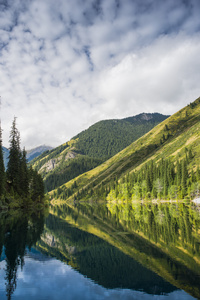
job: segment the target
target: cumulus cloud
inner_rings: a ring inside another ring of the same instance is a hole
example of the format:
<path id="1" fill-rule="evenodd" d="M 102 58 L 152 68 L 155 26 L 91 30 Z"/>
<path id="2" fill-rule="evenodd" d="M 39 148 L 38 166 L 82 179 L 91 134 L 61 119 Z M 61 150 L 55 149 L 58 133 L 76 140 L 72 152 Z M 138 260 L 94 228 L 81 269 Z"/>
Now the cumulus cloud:
<path id="1" fill-rule="evenodd" d="M 199 71 L 200 59 L 198 54 L 200 49 L 200 25 L 199 16 L 200 2 L 196 0 L 169 0 L 165 1 L 153 0 L 110 0 L 66 1 L 40 0 L 3 0 L 0 5 L 0 92 L 2 100 L 1 117 L 2 121 L 4 146 L 8 146 L 9 129 L 14 116 L 18 116 L 18 126 L 21 133 L 22 144 L 29 148 L 45 143 L 55 146 L 65 142 L 82 130 L 97 121 L 110 118 L 121 118 L 143 112 L 159 112 L 167 114 L 172 114 L 199 96 L 200 92 L 199 83 Z"/>
<path id="2" fill-rule="evenodd" d="M 173 113 L 175 109 L 181 108 L 188 103 L 189 99 L 195 99 L 199 92 L 199 88 L 197 83 L 200 79 L 200 75 L 198 71 L 200 66 L 200 62 L 197 58 L 200 47 L 200 36 L 185 40 L 185 36 L 181 36 L 169 37 L 163 36 L 152 44 L 139 53 L 135 54 L 128 54 L 119 64 L 112 68 L 109 68 L 102 73 L 102 77 L 99 81 L 99 94 L 102 94 L 102 98 L 111 99 L 105 105 L 107 111 L 116 111 L 116 115 L 120 116 L 121 110 L 128 115 L 131 109 L 135 114 L 141 112 L 141 109 L 151 112 L 158 111 L 164 114 Z"/>

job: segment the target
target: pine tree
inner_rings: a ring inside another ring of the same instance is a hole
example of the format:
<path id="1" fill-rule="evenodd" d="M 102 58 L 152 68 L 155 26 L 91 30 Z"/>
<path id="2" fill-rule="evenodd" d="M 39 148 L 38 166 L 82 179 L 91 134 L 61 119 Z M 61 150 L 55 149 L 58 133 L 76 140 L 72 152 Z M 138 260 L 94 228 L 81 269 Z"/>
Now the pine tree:
<path id="1" fill-rule="evenodd" d="M 196 178 L 199 183 L 200 180 L 200 170 L 198 165 L 197 167 L 196 174 Z"/>
<path id="2" fill-rule="evenodd" d="M 177 186 L 180 186 L 181 184 L 181 176 L 182 178 L 181 173 L 181 165 L 178 159 L 176 165 L 177 170 L 176 175 L 176 182 Z"/>
<path id="3" fill-rule="evenodd" d="M 2 136 L 1 123 L 0 126 L 0 199 L 4 193 L 5 189 L 5 171 L 3 157 L 2 141 Z"/>
<path id="4" fill-rule="evenodd" d="M 26 196 L 28 195 L 29 189 L 29 176 L 27 164 L 26 153 L 25 149 L 24 147 L 22 154 L 20 165 L 20 189 L 22 194 Z"/>
<path id="5" fill-rule="evenodd" d="M 10 137 L 9 157 L 6 174 L 5 172 L 3 160 L 2 141 L 2 136 L 1 125 L 0 128 L 0 199 L 4 192 L 6 186 L 9 193 L 10 191 L 15 196 L 21 196 L 23 201 L 23 205 L 29 204 L 27 200 L 33 199 L 33 201 L 38 200 L 42 200 L 44 197 L 44 184 L 41 175 L 37 173 L 38 172 L 32 169 L 33 168 L 28 169 L 25 148 L 21 153 L 20 144 L 20 136 L 19 132 L 16 127 L 16 118 L 14 118 L 11 129 Z"/>
<path id="6" fill-rule="evenodd" d="M 164 175 L 163 179 L 164 187 L 164 196 L 167 197 L 168 193 L 168 188 L 169 184 L 168 177 L 168 163 L 169 162 L 165 161 L 164 168 Z"/>
<path id="7" fill-rule="evenodd" d="M 38 172 L 34 170 L 33 171 L 32 166 L 29 171 L 30 186 L 29 189 L 30 195 L 32 200 L 34 201 L 38 199 L 42 199 L 44 196 L 44 185 L 43 180 L 40 174 L 36 173 Z M 58 189 L 59 194 L 63 191 L 60 189 Z"/>
<path id="8" fill-rule="evenodd" d="M 10 141 L 9 154 L 9 158 L 7 168 L 7 179 L 10 185 L 13 189 L 13 190 L 19 194 L 20 194 L 20 162 L 21 158 L 20 143 L 20 136 L 19 132 L 16 127 L 16 117 L 15 117 L 12 124 L 10 135 Z"/>
<path id="9" fill-rule="evenodd" d="M 181 181 L 181 185 L 182 197 L 184 198 L 186 194 L 187 188 L 187 180 L 188 174 L 186 161 L 184 158 L 182 161 L 182 172 Z"/>
<path id="10" fill-rule="evenodd" d="M 150 178 L 150 173 L 149 170 L 146 174 L 146 181 L 145 179 L 146 183 L 146 190 L 147 194 L 149 191 L 150 193 L 152 188 Z"/>

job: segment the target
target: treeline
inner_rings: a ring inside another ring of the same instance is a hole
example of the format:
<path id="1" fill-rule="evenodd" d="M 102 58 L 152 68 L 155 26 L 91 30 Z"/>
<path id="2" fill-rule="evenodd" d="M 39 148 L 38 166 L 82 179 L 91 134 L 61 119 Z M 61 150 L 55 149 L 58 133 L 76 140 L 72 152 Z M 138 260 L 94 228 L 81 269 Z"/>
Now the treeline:
<path id="1" fill-rule="evenodd" d="M 20 145 L 20 134 L 16 126 L 16 119 L 15 117 L 11 127 L 10 138 L 9 156 L 8 160 L 7 169 L 5 170 L 3 159 L 2 138 L 2 131 L 0 127 L 0 209 L 5 206 L 6 207 L 23 207 L 32 204 L 36 201 L 41 202 L 44 197 L 44 186 L 42 178 L 37 172 L 31 168 L 28 168 L 25 149 L 21 150 Z"/>
<path id="2" fill-rule="evenodd" d="M 188 166 L 189 162 L 192 160 L 193 156 L 191 149 L 185 149 L 186 155 L 182 160 L 177 159 L 175 162 L 170 159 L 161 159 L 158 163 L 152 160 L 144 165 L 141 169 L 125 176 L 122 180 L 118 181 L 114 181 L 110 184 L 109 188 L 108 199 L 178 199 L 193 198 L 199 195 L 200 191 L 200 171 L 198 166 L 195 173 L 192 169 L 189 173 Z"/>
<path id="3" fill-rule="evenodd" d="M 191 149 L 185 148 L 185 158 L 181 159 L 177 158 L 175 162 L 171 159 L 162 159 L 158 162 L 152 160 L 145 164 L 140 170 L 129 173 L 125 176 L 119 179 L 117 176 L 108 183 L 96 183 L 88 185 L 87 188 L 78 189 L 76 182 L 69 188 L 65 186 L 60 187 L 57 191 L 53 193 L 52 197 L 64 199 L 74 194 L 74 199 L 77 200 L 94 198 L 95 199 L 103 199 L 107 198 L 109 200 L 123 199 L 127 200 L 153 199 L 192 199 L 200 195 L 200 170 L 198 166 L 196 170 L 189 170 L 188 166 L 191 162 L 194 156 Z"/>
<path id="4" fill-rule="evenodd" d="M 74 137 L 74 139 L 77 139 L 76 145 L 76 149 L 82 154 L 87 155 L 91 157 L 100 158 L 104 160 L 104 161 L 119 152 L 149 131 L 158 124 L 162 121 L 168 117 L 159 114 L 155 114 L 149 115 L 148 113 L 147 120 L 143 118 L 141 113 L 141 115 L 120 120 L 109 120 L 101 121 L 91 126 L 91 127 Z"/>

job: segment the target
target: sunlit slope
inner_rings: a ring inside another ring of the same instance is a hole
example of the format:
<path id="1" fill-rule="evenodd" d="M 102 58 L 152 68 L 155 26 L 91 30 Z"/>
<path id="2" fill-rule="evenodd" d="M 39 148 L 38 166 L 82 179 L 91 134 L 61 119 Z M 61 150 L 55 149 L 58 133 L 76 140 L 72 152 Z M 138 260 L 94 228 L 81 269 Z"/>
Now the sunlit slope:
<path id="1" fill-rule="evenodd" d="M 81 174 L 94 168 L 102 163 L 129 145 L 168 117 L 157 113 L 150 114 L 142 113 L 142 114 L 132 117 L 120 120 L 118 119 L 101 121 L 91 126 L 86 130 L 83 131 L 68 142 L 50 151 L 47 151 L 36 159 L 32 161 L 33 168 L 37 169 L 43 177 L 47 191 L 50 191 Z"/>
<path id="2" fill-rule="evenodd" d="M 83 155 L 76 150 L 75 146 L 77 141 L 76 140 L 72 140 L 52 150 L 45 153 L 38 158 L 34 160 L 32 164 L 34 169 L 38 170 L 42 176 L 44 180 L 45 186 L 47 191 L 50 191 L 55 188 L 59 186 L 77 176 L 89 170 L 94 168 L 102 163 L 102 159 L 90 157 L 86 155 Z"/>
<path id="3" fill-rule="evenodd" d="M 56 190 L 53 194 L 52 192 L 53 197 L 60 196 L 66 196 L 66 189 L 71 191 L 67 194 L 72 196 L 75 195 L 84 189 L 90 190 L 91 189 L 95 189 L 103 183 L 104 186 L 114 178 L 119 177 L 140 167 L 149 160 L 153 159 L 157 161 L 162 158 L 166 158 L 170 157 L 175 160 L 178 156 L 180 159 L 184 157 L 186 149 L 192 149 L 193 156 L 188 167 L 190 171 L 191 169 L 195 170 L 200 163 L 200 98 L 199 98 L 159 124 L 149 132 L 143 136 L 126 148 L 96 168 L 86 173 L 79 176 L 71 181 L 60 187 L 58 194 Z"/>

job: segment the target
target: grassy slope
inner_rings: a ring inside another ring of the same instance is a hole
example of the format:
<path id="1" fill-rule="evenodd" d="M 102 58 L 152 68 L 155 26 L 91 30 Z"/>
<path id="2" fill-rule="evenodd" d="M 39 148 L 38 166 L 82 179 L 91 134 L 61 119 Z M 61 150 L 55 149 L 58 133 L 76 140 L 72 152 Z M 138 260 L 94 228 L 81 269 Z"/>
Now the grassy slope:
<path id="1" fill-rule="evenodd" d="M 150 130 L 163 120 L 167 118 L 166 116 L 157 113 L 153 114 L 142 114 L 132 117 L 120 120 L 112 120 L 100 121 L 78 135 L 68 142 L 50 151 L 47 151 L 37 158 L 32 161 L 33 168 L 40 172 L 44 179 L 48 191 L 91 169 L 92 169 L 123 149 L 138 138 Z"/>
<path id="2" fill-rule="evenodd" d="M 122 176 L 128 172 L 140 167 L 149 160 L 152 159 L 158 160 L 162 158 L 170 157 L 175 160 L 177 156 L 181 159 L 185 154 L 185 148 L 191 148 L 194 155 L 193 159 L 189 165 L 189 169 L 196 169 L 197 165 L 200 165 L 200 97 L 191 104 L 182 109 L 158 125 L 149 132 L 143 136 L 126 148 L 96 168 L 88 172 L 81 175 L 62 186 L 61 188 L 70 188 L 75 180 L 78 186 L 74 192 L 75 194 L 80 189 L 88 187 L 97 187 L 101 183 L 105 184 L 117 176 Z"/>

